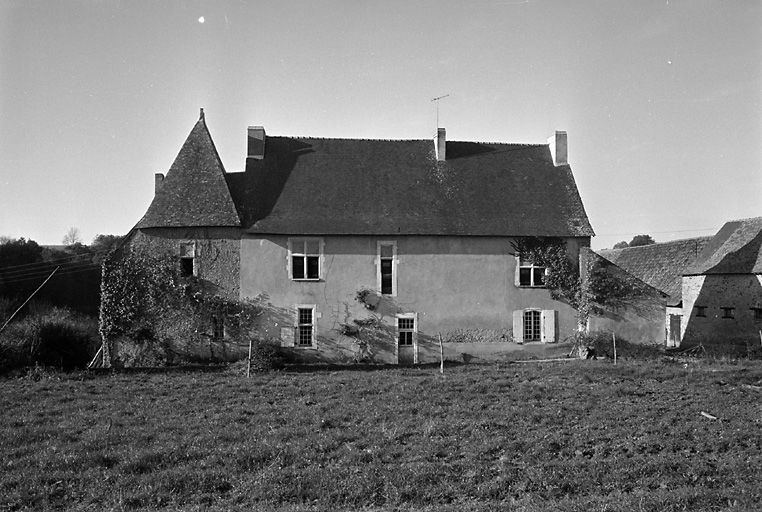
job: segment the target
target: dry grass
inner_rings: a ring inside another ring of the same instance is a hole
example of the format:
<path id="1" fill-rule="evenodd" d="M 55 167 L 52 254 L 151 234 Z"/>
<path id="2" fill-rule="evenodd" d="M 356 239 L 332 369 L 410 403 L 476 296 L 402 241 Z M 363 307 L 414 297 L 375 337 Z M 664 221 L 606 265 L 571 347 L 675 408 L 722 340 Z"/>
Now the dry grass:
<path id="1" fill-rule="evenodd" d="M 70 510 L 439 510 L 452 511 L 523 510 L 746 510 L 762 508 L 762 490 L 758 481 L 762 466 L 762 391 L 752 387 L 762 384 L 762 363 L 679 363 L 628 361 L 617 366 L 601 361 L 450 367 L 443 378 L 432 368 L 281 372 L 258 375 L 248 380 L 225 372 L 130 373 L 108 375 L 70 374 L 41 380 L 9 379 L 0 381 L 0 510 L 60 508 Z M 703 418 L 702 410 L 719 419 Z"/>

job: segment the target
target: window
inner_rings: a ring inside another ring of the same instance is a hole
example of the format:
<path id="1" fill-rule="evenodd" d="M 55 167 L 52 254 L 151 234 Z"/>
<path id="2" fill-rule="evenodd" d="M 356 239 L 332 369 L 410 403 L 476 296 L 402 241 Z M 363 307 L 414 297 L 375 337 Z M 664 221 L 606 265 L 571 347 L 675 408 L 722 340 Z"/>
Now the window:
<path id="1" fill-rule="evenodd" d="M 721 307 L 722 311 L 723 311 L 722 318 L 727 319 L 734 319 L 734 309 L 736 308 L 730 307 Z"/>
<path id="2" fill-rule="evenodd" d="M 377 249 L 378 281 L 378 289 L 382 295 L 387 295 L 396 296 L 397 292 L 396 267 L 396 242 L 392 241 L 391 242 L 379 241 Z"/>
<path id="3" fill-rule="evenodd" d="M 314 334 L 314 307 L 301 307 L 297 307 L 297 324 L 295 345 L 299 347 L 309 347 L 313 346 Z"/>
<path id="4" fill-rule="evenodd" d="M 411 316 L 401 316 L 397 318 L 398 342 L 400 346 L 412 346 L 413 344 L 415 329 L 415 317 Z"/>
<path id="5" fill-rule="evenodd" d="M 545 286 L 545 279 L 546 267 L 536 265 L 523 257 L 524 256 L 519 256 L 518 285 L 524 287 L 541 287 Z"/>
<path id="6" fill-rule="evenodd" d="M 762 307 L 752 307 L 751 310 L 753 313 L 753 317 L 755 322 L 762 322 Z"/>
<path id="7" fill-rule="evenodd" d="M 541 341 L 541 312 L 537 310 L 529 310 L 524 312 L 523 331 L 523 339 L 525 342 L 530 341 Z"/>
<path id="8" fill-rule="evenodd" d="M 308 239 L 289 239 L 289 264 L 291 279 L 296 280 L 318 280 L 320 277 L 320 264 L 322 244 L 321 240 L 316 238 Z"/>
<path id="9" fill-rule="evenodd" d="M 694 306 L 695 312 L 696 312 L 695 316 L 698 317 L 706 317 L 706 311 L 707 307 L 705 306 Z"/>
<path id="10" fill-rule="evenodd" d="M 544 343 L 552 343 L 557 341 L 556 335 L 557 327 L 557 310 L 542 310 L 538 308 L 531 308 L 523 310 L 513 310 L 513 327 L 512 336 L 514 341 L 518 343 L 540 341 Z"/>
<path id="11" fill-rule="evenodd" d="M 188 277 L 197 275 L 197 272 L 195 262 L 195 242 L 180 243 L 180 273 L 182 277 Z"/>
<path id="12" fill-rule="evenodd" d="M 224 316 L 220 314 L 214 314 L 211 319 L 212 338 L 216 340 L 220 340 L 224 338 L 224 330 L 225 332 L 224 323 Z"/>

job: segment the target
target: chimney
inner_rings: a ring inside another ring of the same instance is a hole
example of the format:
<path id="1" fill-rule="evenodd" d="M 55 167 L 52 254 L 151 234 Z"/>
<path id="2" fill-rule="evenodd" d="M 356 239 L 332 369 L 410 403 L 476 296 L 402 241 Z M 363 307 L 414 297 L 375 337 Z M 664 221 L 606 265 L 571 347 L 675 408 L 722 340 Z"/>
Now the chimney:
<path id="1" fill-rule="evenodd" d="M 555 135 L 548 138 L 548 143 L 552 158 L 555 166 L 566 165 L 568 164 L 568 156 L 567 135 L 566 131 L 555 131 Z"/>
<path id="2" fill-rule="evenodd" d="M 164 174 L 160 173 L 155 173 L 155 196 L 159 192 L 163 185 L 164 178 L 165 178 Z"/>
<path id="3" fill-rule="evenodd" d="M 248 144 L 247 157 L 260 160 L 264 158 L 265 150 L 265 144 L 266 136 L 264 127 L 260 126 L 248 126 Z"/>
<path id="4" fill-rule="evenodd" d="M 435 152 L 437 161 L 446 161 L 446 132 L 445 128 L 438 128 L 436 137 L 434 139 Z"/>

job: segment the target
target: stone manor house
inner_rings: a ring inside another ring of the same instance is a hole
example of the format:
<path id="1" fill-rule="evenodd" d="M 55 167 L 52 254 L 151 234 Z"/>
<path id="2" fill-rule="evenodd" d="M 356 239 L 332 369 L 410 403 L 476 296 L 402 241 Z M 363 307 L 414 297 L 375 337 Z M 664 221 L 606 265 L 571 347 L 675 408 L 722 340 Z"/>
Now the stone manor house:
<path id="1" fill-rule="evenodd" d="M 302 361 L 348 361 L 356 349 L 350 326 L 372 320 L 385 327 L 388 336 L 371 347 L 372 361 L 392 363 L 426 362 L 438 358 L 437 339 L 475 341 L 500 339 L 525 343 L 560 341 L 572 335 L 577 328 L 577 312 L 564 302 L 553 300 L 544 285 L 545 269 L 523 259 L 514 246 L 521 237 L 551 237 L 564 243 L 570 259 L 576 264 L 580 250 L 589 247 L 593 233 L 567 159 L 567 133 L 555 132 L 545 144 L 524 144 L 448 141 L 444 127 L 431 140 L 381 140 L 271 136 L 261 126 L 248 127 L 248 147 L 244 172 L 226 172 L 215 147 L 202 112 L 166 175 L 155 175 L 155 195 L 148 209 L 127 237 L 127 247 L 145 247 L 174 254 L 183 273 L 197 277 L 226 297 L 265 299 L 271 313 L 258 325 L 261 335 L 276 339 Z M 225 337 L 225 326 L 217 326 L 215 336 Z"/>

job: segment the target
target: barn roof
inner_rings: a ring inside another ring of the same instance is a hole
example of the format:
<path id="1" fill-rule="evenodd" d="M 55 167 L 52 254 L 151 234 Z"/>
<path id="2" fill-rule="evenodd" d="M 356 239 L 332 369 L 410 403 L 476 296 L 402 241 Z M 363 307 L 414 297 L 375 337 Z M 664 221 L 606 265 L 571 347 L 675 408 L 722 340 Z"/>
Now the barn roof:
<path id="1" fill-rule="evenodd" d="M 603 257 L 652 286 L 664 292 L 669 296 L 667 304 L 671 306 L 679 305 L 682 299 L 682 276 L 687 268 L 693 263 L 712 237 L 699 237 L 634 247 L 598 251 Z"/>
<path id="2" fill-rule="evenodd" d="M 692 265 L 686 269 L 686 275 L 718 274 L 762 274 L 762 217 L 728 221 L 709 242 Z"/>
<path id="3" fill-rule="evenodd" d="M 226 178 L 242 218 L 250 233 L 293 234 L 321 234 L 525 236 L 589 236 L 593 234 L 569 165 L 554 166 L 548 145 L 532 145 L 446 141 L 446 161 L 436 160 L 433 140 L 365 140 L 267 136 L 263 160 L 249 159 L 245 173 L 227 174 Z"/>
<path id="4" fill-rule="evenodd" d="M 231 226 L 240 226 L 239 216 L 227 186 L 224 168 L 207 127 L 202 109 L 199 119 L 188 136 L 144 216 L 137 224 L 135 228 L 166 227 Z"/>

